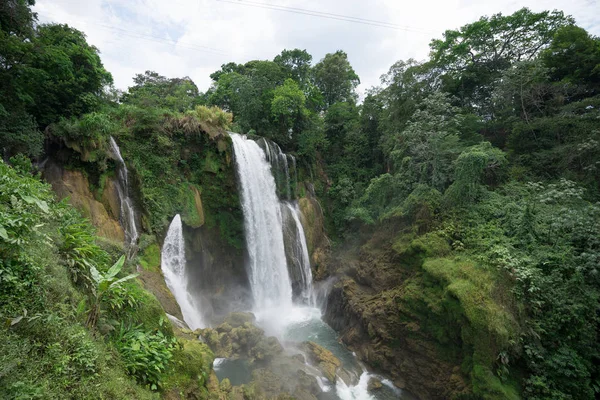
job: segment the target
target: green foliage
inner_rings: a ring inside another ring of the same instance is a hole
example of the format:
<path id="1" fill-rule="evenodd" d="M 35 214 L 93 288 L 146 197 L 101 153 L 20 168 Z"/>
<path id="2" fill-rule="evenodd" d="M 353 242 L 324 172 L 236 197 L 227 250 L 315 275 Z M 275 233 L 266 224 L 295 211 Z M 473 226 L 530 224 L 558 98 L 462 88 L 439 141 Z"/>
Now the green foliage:
<path id="1" fill-rule="evenodd" d="M 299 122 L 307 114 L 307 110 L 305 108 L 305 96 L 296 82 L 291 79 L 287 79 L 282 86 L 277 87 L 274 91 L 271 106 L 271 114 L 274 120 L 280 123 L 280 126 L 286 131 L 293 129 L 293 124 Z"/>
<path id="2" fill-rule="evenodd" d="M 458 153 L 460 148 L 459 139 L 459 131 L 462 118 L 457 108 L 450 106 L 450 100 L 447 95 L 438 92 L 424 100 L 422 109 L 415 111 L 405 130 L 398 135 L 397 144 L 391 154 L 396 170 L 401 174 L 414 179 L 416 183 L 424 183 L 440 191 L 445 189 L 449 184 L 452 174 L 452 161 Z"/>
<path id="3" fill-rule="evenodd" d="M 151 390 L 157 390 L 161 387 L 163 378 L 166 371 L 173 356 L 173 351 L 179 346 L 176 338 L 165 336 L 161 331 L 153 332 L 144 331 L 141 326 L 126 328 L 122 325 L 115 340 L 115 344 L 120 354 L 129 373 L 135 377 L 141 384 L 148 385 Z"/>
<path id="4" fill-rule="evenodd" d="M 144 269 L 152 271 L 157 270 L 160 266 L 161 261 L 160 259 L 161 251 L 159 246 L 156 242 L 147 247 L 143 250 L 140 256 L 140 264 Z"/>
<path id="5" fill-rule="evenodd" d="M 185 388 L 192 388 L 195 393 L 200 393 L 200 395 L 208 396 L 209 394 L 204 386 L 208 382 L 212 369 L 214 356 L 208 345 L 197 340 L 188 340 L 183 338 L 179 338 L 179 346 L 174 349 L 173 356 L 170 366 L 171 371 L 169 375 L 163 383 L 166 392 L 170 387 Z"/>
<path id="6" fill-rule="evenodd" d="M 572 25 L 568 25 L 558 30 L 554 36 L 550 46 L 543 52 L 542 57 L 546 66 L 550 68 L 552 72 L 552 79 L 559 81 L 563 81 L 574 84 L 579 84 L 590 85 L 593 90 L 597 93 L 600 83 L 600 39 L 592 36 L 582 28 Z"/>
<path id="7" fill-rule="evenodd" d="M 103 265 L 108 256 L 95 245 L 91 227 L 71 208 L 62 203 L 56 203 L 49 187 L 27 172 L 18 171 L 0 162 L 0 318 L 3 322 L 0 327 L 0 398 L 125 398 L 148 399 L 153 397 L 128 378 L 119 358 L 108 349 L 103 341 L 95 339 L 83 326 L 83 314 L 88 293 L 85 283 L 90 281 L 88 267 L 92 264 Z"/>
<path id="8" fill-rule="evenodd" d="M 27 174 L 32 172 L 33 168 L 31 160 L 25 155 L 19 153 L 14 156 L 10 158 L 9 162 L 15 170 L 22 174 Z"/>
<path id="9" fill-rule="evenodd" d="M 356 100 L 356 95 L 354 91 L 360 82 L 360 80 L 358 76 L 351 66 L 346 52 L 339 50 L 334 53 L 329 53 L 318 63 L 314 66 L 314 73 L 315 85 L 322 91 L 326 108 L 338 102 L 352 102 Z"/>
<path id="10" fill-rule="evenodd" d="M 37 124 L 32 116 L 23 111 L 7 111 L 0 103 L 0 141 L 13 153 L 22 153 L 31 156 L 39 156 L 43 148 L 43 134 L 38 128 Z"/>
<path id="11" fill-rule="evenodd" d="M 117 262 L 105 273 L 100 273 L 93 265 L 89 265 L 89 272 L 93 281 L 92 292 L 93 298 L 91 308 L 86 322 L 89 327 L 95 327 L 101 312 L 101 303 L 105 295 L 118 289 L 123 282 L 133 279 L 138 276 L 135 274 L 131 274 L 121 278 L 117 278 L 117 276 L 121 271 L 124 265 L 125 260 L 125 256 L 121 256 Z"/>
<path id="12" fill-rule="evenodd" d="M 473 146 L 463 151 L 459 156 L 456 161 L 454 182 L 448 189 L 445 195 L 448 204 L 457 205 L 467 205 L 475 201 L 483 195 L 485 191 L 485 185 L 496 185 L 501 182 L 506 175 L 506 168 L 507 162 L 504 153 L 499 149 L 494 147 L 488 142 L 482 142 L 481 144 Z"/>
<path id="13" fill-rule="evenodd" d="M 24 320 L 10 329 L 0 328 L 0 390 L 0 397 L 8 399 L 46 399 L 51 398 L 74 399 L 94 398 L 133 399 L 152 399 L 156 398 L 148 391 L 135 384 L 133 380 L 127 377 L 126 371 L 121 362 L 101 341 L 96 341 L 86 329 L 53 313 L 29 322 Z"/>
<path id="14" fill-rule="evenodd" d="M 41 155 L 43 136 L 40 130 L 61 117 L 71 117 L 95 110 L 102 102 L 100 95 L 103 87 L 112 82 L 112 77 L 103 67 L 96 48 L 87 44 L 83 33 L 64 25 L 36 25 L 37 15 L 31 11 L 34 0 L 5 1 L 0 7 L 0 56 L 3 66 L 0 71 L 0 139 L 9 154 L 22 153 L 34 156 Z"/>
<path id="15" fill-rule="evenodd" d="M 90 229 L 89 224 L 80 220 L 77 222 L 77 217 L 73 217 L 73 221 L 64 225 L 59 227 L 62 239 L 59 249 L 61 256 L 71 275 L 73 282 L 91 292 L 93 285 L 90 272 L 94 262 L 101 264 L 108 262 L 107 254 L 99 248 L 95 242 L 94 232 Z"/>
<path id="16" fill-rule="evenodd" d="M 554 35 L 560 28 L 573 23 L 573 19 L 559 11 L 534 13 L 526 7 L 508 16 L 497 14 L 490 17 L 481 17 L 478 21 L 464 26 L 457 30 L 449 30 L 444 33 L 444 39 L 433 40 L 430 45 L 432 61 L 446 73 L 443 77 L 447 90 L 460 97 L 462 105 L 470 107 L 485 107 L 480 111 L 491 114 L 490 96 L 500 72 L 510 67 L 514 62 L 531 60 L 537 56 L 542 49 L 550 44 Z"/>
<path id="17" fill-rule="evenodd" d="M 174 111 L 183 112 L 187 110 L 191 110 L 198 102 L 199 91 L 197 87 L 189 77 L 169 79 L 153 71 L 147 71 L 143 74 L 137 74 L 134 78 L 135 85 L 129 88 L 128 92 L 122 95 L 121 101 L 126 104 L 130 104 L 142 107 L 166 108 Z"/>
<path id="18" fill-rule="evenodd" d="M 83 114 L 98 108 L 101 102 L 98 96 L 104 86 L 112 82 L 112 76 L 104 68 L 100 60 L 98 49 L 87 44 L 83 33 L 66 25 L 39 25 L 36 30 L 34 43 L 41 51 L 31 53 L 27 61 L 34 70 L 29 74 L 29 79 L 35 79 L 35 81 L 22 82 L 30 87 L 33 104 L 29 111 L 42 127 L 58 120 L 60 115 L 66 117 Z"/>
<path id="19" fill-rule="evenodd" d="M 291 79 L 299 84 L 303 87 L 308 84 L 310 77 L 310 73 L 312 57 L 306 50 L 295 49 L 291 50 L 286 49 L 274 58 L 274 62 L 282 67 L 282 68 Z"/>

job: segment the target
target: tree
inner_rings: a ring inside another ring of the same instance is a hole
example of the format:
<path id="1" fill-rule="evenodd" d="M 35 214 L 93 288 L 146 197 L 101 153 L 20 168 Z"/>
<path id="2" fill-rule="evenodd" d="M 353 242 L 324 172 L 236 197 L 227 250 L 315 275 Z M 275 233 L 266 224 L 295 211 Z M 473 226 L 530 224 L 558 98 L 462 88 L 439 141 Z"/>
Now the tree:
<path id="1" fill-rule="evenodd" d="M 600 38 L 590 36 L 588 32 L 581 28 L 573 25 L 568 25 L 558 30 L 555 35 L 550 45 L 542 54 L 542 58 L 545 64 L 551 71 L 551 76 L 554 81 L 563 81 L 575 84 L 586 85 L 590 85 L 590 88 L 597 92 L 600 90 Z"/>
<path id="2" fill-rule="evenodd" d="M 290 50 L 285 49 L 278 55 L 274 58 L 274 62 L 279 65 L 285 71 L 287 76 L 291 78 L 295 81 L 302 87 L 308 84 L 310 78 L 310 74 L 312 57 L 307 51 L 298 49 Z"/>
<path id="3" fill-rule="evenodd" d="M 167 78 L 153 71 L 147 71 L 143 74 L 137 74 L 134 78 L 135 85 L 129 88 L 128 92 L 123 95 L 121 99 L 125 103 L 133 104 L 144 107 L 162 107 L 172 109 L 181 112 L 192 109 L 196 104 L 199 94 L 198 88 L 195 84 L 189 77 L 179 78 Z"/>
<path id="4" fill-rule="evenodd" d="M 541 116 L 553 111 L 552 102 L 560 89 L 550 84 L 549 79 L 549 71 L 539 59 L 529 61 L 525 61 L 516 63 L 510 68 L 504 71 L 501 76 L 500 82 L 496 87 L 492 95 L 495 110 L 498 117 L 510 118 L 512 116 L 517 116 L 528 122 L 534 117 Z"/>
<path id="5" fill-rule="evenodd" d="M 252 129 L 258 130 L 261 123 L 262 116 L 264 113 L 260 97 L 261 94 L 259 89 L 254 83 L 252 78 L 235 72 L 220 75 L 218 80 L 210 90 L 209 103 L 220 107 L 234 114 L 234 121 L 243 132 L 247 132 Z M 267 118 L 271 119 L 268 113 Z"/>
<path id="6" fill-rule="evenodd" d="M 436 79 L 432 74 L 432 65 L 419 63 L 412 59 L 405 61 L 399 61 L 392 65 L 387 73 L 381 77 L 381 82 L 384 87 L 377 96 L 380 100 L 382 110 L 381 121 L 382 139 L 380 144 L 384 153 L 388 156 L 395 144 L 394 139 L 397 132 L 402 131 L 420 103 L 428 96 L 432 94 L 436 87 Z"/>
<path id="7" fill-rule="evenodd" d="M 22 86 L 21 77 L 29 72 L 29 67 L 23 61 L 32 50 L 33 46 L 34 23 L 37 17 L 30 9 L 36 3 L 32 0 L 13 0 L 0 2 L 0 139 L 2 155 L 7 159 L 12 155 L 20 152 L 34 157 L 41 153 L 43 141 L 43 135 L 38 129 L 35 119 L 26 112 L 26 105 L 32 102 L 31 94 Z"/>
<path id="8" fill-rule="evenodd" d="M 33 32 L 33 22 L 37 20 L 37 15 L 30 8 L 35 5 L 35 0 L 7 0 L 0 3 L 0 29 L 5 33 L 9 35 L 24 36 L 30 36 Z"/>
<path id="9" fill-rule="evenodd" d="M 42 127 L 58 120 L 60 116 L 76 116 L 96 110 L 100 103 L 100 96 L 104 87 L 112 82 L 112 75 L 105 70 L 99 56 L 99 52 L 97 48 L 88 44 L 83 33 L 66 25 L 39 25 L 34 38 L 34 50 L 28 54 L 25 60 L 29 67 L 19 80 L 19 85 L 31 95 L 33 101 L 28 110 Z"/>
<path id="10" fill-rule="evenodd" d="M 445 31 L 443 40 L 435 39 L 430 44 L 432 60 L 444 75 L 444 81 L 446 88 L 461 99 L 463 105 L 478 108 L 483 115 L 494 115 L 488 100 L 494 85 L 499 76 L 500 71 L 507 69 L 514 62 L 531 60 L 552 41 L 555 34 L 560 28 L 573 23 L 573 19 L 558 11 L 533 13 L 526 7 L 508 16 L 496 14 L 491 17 L 483 17 L 478 21 L 464 26 L 457 30 Z"/>
<path id="11" fill-rule="evenodd" d="M 293 128 L 299 128 L 302 121 L 307 115 L 308 111 L 305 106 L 306 100 L 305 96 L 297 83 L 291 79 L 287 79 L 283 85 L 277 87 L 273 93 L 273 99 L 271 103 L 271 115 L 274 121 L 278 123 L 280 128 L 281 138 L 280 142 L 284 142 L 291 138 L 294 133 L 298 130 Z"/>
<path id="12" fill-rule="evenodd" d="M 354 102 L 357 96 L 355 90 L 360 82 L 360 79 L 353 69 L 348 59 L 347 54 L 340 50 L 336 52 L 327 54 L 320 62 L 315 65 L 313 73 L 316 86 L 320 89 L 323 94 L 326 109 L 337 102 Z"/>
<path id="13" fill-rule="evenodd" d="M 496 185 L 502 181 L 505 176 L 505 172 L 507 161 L 504 153 L 499 149 L 494 147 L 488 142 L 483 142 L 477 145 L 473 146 L 466 149 L 458 156 L 454 173 L 454 181 L 445 194 L 446 198 L 451 205 L 465 205 L 470 204 L 479 198 L 485 189 L 485 185 Z"/>
<path id="14" fill-rule="evenodd" d="M 345 142 L 349 133 L 353 130 L 357 128 L 358 116 L 358 110 L 353 102 L 340 102 L 332 104 L 325 116 L 324 123 L 325 136 L 330 144 L 326 158 L 329 162 L 334 163 L 338 161 L 342 156 Z"/>
<path id="15" fill-rule="evenodd" d="M 460 151 L 460 129 L 463 118 L 458 108 L 452 106 L 450 102 L 451 98 L 446 94 L 438 92 L 425 99 L 422 105 L 422 109 L 417 110 L 411 118 L 405 129 L 396 137 L 397 143 L 390 156 L 398 173 L 407 175 L 407 180 L 414 179 L 414 183 L 422 183 L 443 192 L 452 180 L 452 163 Z"/>

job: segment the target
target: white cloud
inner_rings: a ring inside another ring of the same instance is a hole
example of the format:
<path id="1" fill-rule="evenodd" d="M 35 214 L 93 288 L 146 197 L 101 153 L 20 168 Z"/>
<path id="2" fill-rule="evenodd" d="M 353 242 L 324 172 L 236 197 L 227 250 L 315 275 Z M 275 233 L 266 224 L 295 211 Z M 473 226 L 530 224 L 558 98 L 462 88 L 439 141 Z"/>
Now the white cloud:
<path id="1" fill-rule="evenodd" d="M 116 86 L 123 89 L 131 85 L 133 76 L 146 70 L 153 70 L 169 77 L 190 76 L 203 91 L 210 86 L 209 74 L 220 68 L 221 64 L 231 61 L 240 63 L 254 59 L 271 59 L 285 48 L 302 48 L 312 54 L 315 63 L 327 53 L 342 49 L 348 53 L 350 61 L 361 78 L 361 90 L 378 84 L 380 76 L 397 60 L 410 58 L 423 59 L 427 56 L 429 40 L 440 36 L 447 29 L 453 29 L 477 19 L 481 16 L 501 12 L 507 14 L 526 6 L 535 11 L 550 9 L 561 9 L 574 16 L 579 24 L 595 35 L 600 35 L 600 8 L 597 0 L 547 0 L 542 3 L 537 0 L 421 0 L 415 1 L 381 0 L 366 1 L 360 0 L 260 0 L 273 4 L 383 21 L 418 29 L 420 32 L 396 30 L 210 0 L 38 0 L 35 9 L 39 14 L 40 21 L 66 23 L 85 32 L 89 42 L 100 49 L 103 62 L 114 77 Z"/>

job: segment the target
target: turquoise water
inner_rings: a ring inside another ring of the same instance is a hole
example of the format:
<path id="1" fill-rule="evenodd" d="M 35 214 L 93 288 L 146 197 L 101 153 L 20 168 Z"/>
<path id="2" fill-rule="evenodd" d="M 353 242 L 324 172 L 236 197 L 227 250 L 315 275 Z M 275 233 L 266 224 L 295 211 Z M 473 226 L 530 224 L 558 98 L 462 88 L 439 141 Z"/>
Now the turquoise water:
<path id="1" fill-rule="evenodd" d="M 312 341 L 331 351 L 342 363 L 343 369 L 348 372 L 345 379 L 351 382 L 346 382 L 338 378 L 337 383 L 333 385 L 323 378 L 318 376 L 323 393 L 318 396 L 319 400 L 390 400 L 394 399 L 415 400 L 416 398 L 409 393 L 394 387 L 392 383 L 383 377 L 368 373 L 352 353 L 344 345 L 340 343 L 338 334 L 322 320 L 320 310 L 316 308 L 304 307 L 294 307 L 286 310 L 273 309 L 257 313 L 257 323 L 270 336 L 276 336 L 286 348 L 290 349 L 292 353 L 301 342 Z M 233 385 L 239 385 L 251 382 L 252 367 L 242 360 L 228 360 L 218 359 L 215 364 L 215 371 L 219 379 L 229 378 Z M 372 376 L 382 381 L 384 387 L 372 392 L 367 391 L 367 385 Z"/>
<path id="2" fill-rule="evenodd" d="M 251 365 L 246 360 L 240 359 L 229 360 L 227 359 L 219 358 L 215 359 L 214 368 L 216 374 L 220 382 L 223 378 L 228 378 L 233 386 L 239 386 L 250 382 L 253 369 Z"/>

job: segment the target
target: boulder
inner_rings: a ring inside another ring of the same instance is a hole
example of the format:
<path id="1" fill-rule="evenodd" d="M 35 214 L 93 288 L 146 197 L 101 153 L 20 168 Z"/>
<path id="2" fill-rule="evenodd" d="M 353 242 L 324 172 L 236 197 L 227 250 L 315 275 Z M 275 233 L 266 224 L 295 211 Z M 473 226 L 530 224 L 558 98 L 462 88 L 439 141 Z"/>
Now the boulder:
<path id="1" fill-rule="evenodd" d="M 379 379 L 371 377 L 368 383 L 367 389 L 371 392 L 374 391 L 381 389 L 383 385 L 381 381 Z"/>
<path id="2" fill-rule="evenodd" d="M 330 382 L 335 383 L 338 369 L 341 367 L 341 363 L 339 359 L 334 356 L 332 352 L 313 342 L 307 341 L 308 342 L 303 342 L 302 347 L 307 354 L 309 361 L 315 365 L 324 375 Z"/>

